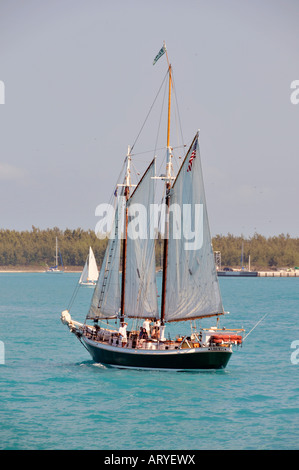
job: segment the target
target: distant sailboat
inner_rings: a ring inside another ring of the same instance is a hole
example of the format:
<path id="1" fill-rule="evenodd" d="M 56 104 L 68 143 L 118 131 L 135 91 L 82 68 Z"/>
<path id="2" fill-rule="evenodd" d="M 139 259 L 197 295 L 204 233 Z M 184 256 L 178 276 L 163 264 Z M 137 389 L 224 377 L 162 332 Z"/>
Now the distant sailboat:
<path id="1" fill-rule="evenodd" d="M 46 272 L 57 273 L 62 273 L 64 272 L 64 268 L 62 258 L 61 253 L 58 247 L 58 241 L 56 236 L 56 241 L 55 260 L 55 265 L 47 269 Z M 59 257 L 60 259 L 61 268 L 59 268 L 59 264 L 58 259 Z"/>
<path id="2" fill-rule="evenodd" d="M 99 273 L 97 266 L 97 265 L 93 251 L 91 247 L 89 249 L 89 253 L 86 260 L 79 282 L 79 284 L 86 286 L 95 286 L 98 279 Z"/>
<path id="3" fill-rule="evenodd" d="M 131 153 L 129 149 L 126 161 L 127 167 L 123 182 L 118 185 L 123 192 L 116 210 L 111 234 L 85 323 L 72 320 L 69 309 L 62 312 L 61 320 L 77 337 L 91 355 L 94 361 L 110 367 L 143 369 L 182 370 L 218 369 L 225 368 L 232 354 L 232 346 L 242 343 L 241 329 L 219 329 L 219 318 L 225 314 L 222 303 L 213 254 L 206 204 L 199 147 L 199 133 L 197 132 L 176 176 L 172 176 L 172 150 L 169 141 L 171 91 L 172 87 L 172 68 L 168 61 L 169 92 L 166 176 L 155 177 L 155 157 L 134 190 L 130 195 L 131 184 L 130 175 Z M 140 237 L 134 237 L 130 232 L 133 207 L 143 208 L 148 215 L 154 202 L 156 179 L 165 180 L 165 205 L 166 209 L 161 301 L 161 309 L 158 304 L 155 262 L 155 240 L 151 237 L 149 224 L 145 223 Z M 187 206 L 187 217 L 188 226 L 194 225 L 194 233 L 200 237 L 194 246 L 177 233 L 177 226 L 186 228 L 183 210 Z M 165 338 L 165 328 L 174 322 L 180 322 L 181 331 L 174 337 Z M 218 319 L 215 327 L 197 328 L 195 321 L 211 317 Z M 179 217 L 171 224 L 169 214 L 178 207 Z M 166 52 L 165 44 L 154 61 Z M 115 323 L 119 323 L 119 329 L 115 329 Z M 191 333 L 183 326 L 191 327 Z M 152 329 L 148 326 L 153 321 Z M 121 265 L 121 278 L 119 273 Z"/>

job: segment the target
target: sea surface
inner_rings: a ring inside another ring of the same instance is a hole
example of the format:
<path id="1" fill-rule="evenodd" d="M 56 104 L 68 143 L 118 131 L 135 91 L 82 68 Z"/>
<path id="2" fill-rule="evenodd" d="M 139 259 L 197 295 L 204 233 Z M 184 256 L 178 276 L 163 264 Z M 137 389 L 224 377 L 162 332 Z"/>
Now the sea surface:
<path id="1" fill-rule="evenodd" d="M 171 449 L 175 450 L 250 449 L 299 449 L 299 278 L 219 278 L 225 310 L 231 312 L 221 322 L 221 326 L 243 328 L 249 333 L 263 316 L 267 315 L 246 338 L 242 347 L 236 349 L 224 371 L 168 372 L 108 369 L 92 361 L 87 351 L 60 321 L 61 310 L 67 308 L 80 274 L 14 273 L 0 273 L 0 449 L 23 449 L 44 450 L 53 449 L 154 450 Z M 88 309 L 92 293 L 91 288 L 80 288 L 71 312 L 73 318 L 83 322 Z M 203 327 L 213 324 L 211 320 Z"/>

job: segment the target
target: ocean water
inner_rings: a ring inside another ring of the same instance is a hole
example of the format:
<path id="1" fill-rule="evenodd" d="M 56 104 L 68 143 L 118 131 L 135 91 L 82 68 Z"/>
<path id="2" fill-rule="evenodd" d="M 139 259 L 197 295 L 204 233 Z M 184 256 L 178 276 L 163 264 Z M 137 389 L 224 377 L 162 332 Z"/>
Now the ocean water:
<path id="1" fill-rule="evenodd" d="M 0 449 L 92 449 L 115 450 L 146 449 L 150 450 L 179 449 L 299 449 L 299 443 L 299 356 L 296 352 L 299 348 L 299 278 L 219 278 L 225 309 L 231 312 L 220 324 L 229 327 L 244 327 L 247 334 L 264 315 L 269 314 L 249 335 L 241 348 L 236 349 L 224 371 L 188 372 L 168 372 L 108 369 L 93 363 L 87 351 L 60 321 L 60 313 L 68 304 L 79 276 L 75 274 L 60 274 L 2 273 L 0 277 L 0 343 L 2 354 L 0 360 Z M 80 321 L 84 320 L 93 290 L 80 288 L 71 316 Z"/>

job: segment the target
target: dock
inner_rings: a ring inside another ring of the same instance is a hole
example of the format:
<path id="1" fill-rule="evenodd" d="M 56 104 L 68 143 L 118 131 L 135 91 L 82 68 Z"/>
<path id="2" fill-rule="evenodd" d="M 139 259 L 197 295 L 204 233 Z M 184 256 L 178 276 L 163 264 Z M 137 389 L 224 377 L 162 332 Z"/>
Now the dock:
<path id="1" fill-rule="evenodd" d="M 261 277 L 299 277 L 299 271 L 260 271 L 262 272 L 258 272 L 258 276 Z"/>

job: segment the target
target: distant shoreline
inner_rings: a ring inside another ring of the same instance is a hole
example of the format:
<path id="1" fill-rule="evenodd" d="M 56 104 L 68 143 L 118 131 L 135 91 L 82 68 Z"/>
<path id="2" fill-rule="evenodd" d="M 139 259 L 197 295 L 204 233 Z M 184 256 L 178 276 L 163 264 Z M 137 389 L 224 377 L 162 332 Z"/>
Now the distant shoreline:
<path id="1" fill-rule="evenodd" d="M 35 266 L 0 266 L 0 273 L 42 273 L 47 271 L 47 267 Z M 64 273 L 78 273 L 82 272 L 83 268 L 83 266 L 70 266 L 64 268 Z"/>
<path id="2" fill-rule="evenodd" d="M 260 267 L 257 269 L 252 269 L 252 271 L 256 271 L 258 277 L 299 277 L 299 271 L 288 268 L 277 268 L 274 270 L 267 268 Z M 0 266 L 0 273 L 46 273 L 47 268 L 40 266 L 28 266 L 20 265 L 18 266 Z M 81 273 L 83 269 L 83 266 L 69 266 L 64 268 L 64 273 Z M 157 273 L 161 271 L 160 268 L 156 268 Z M 238 270 L 236 267 L 234 270 Z M 238 277 L 237 275 L 232 277 Z"/>

